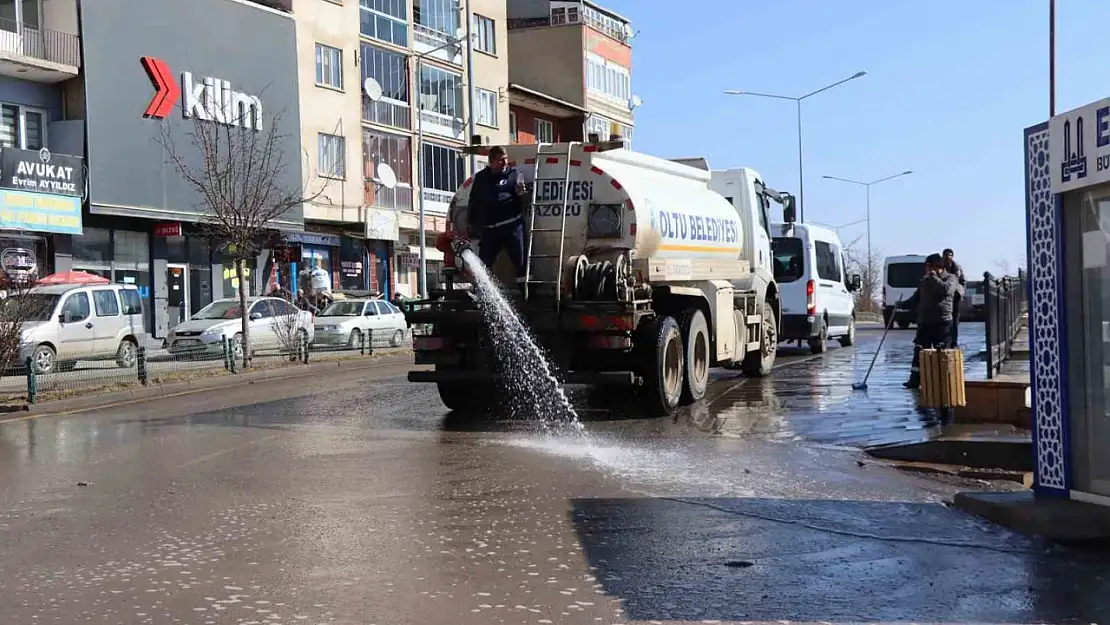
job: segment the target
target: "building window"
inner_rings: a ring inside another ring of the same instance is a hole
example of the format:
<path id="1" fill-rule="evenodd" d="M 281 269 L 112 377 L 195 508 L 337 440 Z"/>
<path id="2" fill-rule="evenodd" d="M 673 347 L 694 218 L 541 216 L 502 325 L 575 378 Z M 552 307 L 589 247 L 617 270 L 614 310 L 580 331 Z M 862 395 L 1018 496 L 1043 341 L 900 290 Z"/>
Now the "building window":
<path id="1" fill-rule="evenodd" d="M 551 11 L 551 21 L 552 25 L 556 25 L 565 24 L 567 19 L 566 16 L 566 8 L 553 8 Z"/>
<path id="2" fill-rule="evenodd" d="M 595 133 L 599 135 L 599 139 L 603 141 L 607 140 L 611 137 L 612 126 L 613 122 L 602 117 L 592 116 L 586 121 L 586 134 Z M 631 144 L 633 131 L 633 127 L 623 124 L 617 123 L 619 131 L 627 146 Z"/>
<path id="3" fill-rule="evenodd" d="M 551 121 L 540 119 L 535 119 L 535 127 L 536 143 L 550 143 L 554 142 L 554 125 Z"/>
<path id="4" fill-rule="evenodd" d="M 458 32 L 460 24 L 459 20 L 460 8 L 458 0 L 414 0 L 413 19 L 414 23 L 454 38 Z"/>
<path id="5" fill-rule="evenodd" d="M 496 128 L 498 127 L 497 113 L 498 103 L 498 97 L 496 92 L 478 88 L 476 90 L 476 123 L 486 126 Z"/>
<path id="6" fill-rule="evenodd" d="M 412 210 L 412 141 L 410 137 L 375 131 L 363 128 L 362 147 L 364 168 L 365 194 L 365 205 L 404 210 Z M 377 166 L 382 163 L 388 165 L 397 177 L 398 185 L 393 189 L 386 189 L 372 181 L 381 177 L 377 175 Z"/>
<path id="7" fill-rule="evenodd" d="M 461 74 L 446 71 L 437 67 L 421 65 L 420 87 L 421 109 L 449 117 L 456 118 L 462 118 L 462 78 Z"/>
<path id="8" fill-rule="evenodd" d="M 496 39 L 495 20 L 478 14 L 473 14 L 472 29 L 475 40 L 475 49 L 490 54 L 496 54 Z"/>
<path id="9" fill-rule="evenodd" d="M 509 113 L 509 132 L 510 140 L 513 144 L 519 142 L 518 128 L 517 123 L 517 116 L 515 112 L 511 111 Z"/>
<path id="10" fill-rule="evenodd" d="M 336 178 L 345 178 L 345 139 L 341 136 L 319 133 L 318 137 L 319 159 L 319 175 L 323 177 Z"/>
<path id="11" fill-rule="evenodd" d="M 630 28 L 628 23 L 614 18 L 601 12 L 590 6 L 585 6 L 584 11 L 585 21 L 592 27 L 602 32 L 612 38 L 625 43 L 631 37 L 629 32 Z"/>
<path id="12" fill-rule="evenodd" d="M 11 104 L 1 104 L 0 109 L 2 116 L 0 123 L 0 146 L 31 150 L 38 150 L 46 145 L 46 111 L 29 107 Z"/>
<path id="13" fill-rule="evenodd" d="M 423 146 L 423 177 L 422 182 L 424 187 L 451 193 L 456 192 L 465 180 L 465 160 L 459 150 L 438 145 L 426 143 Z"/>
<path id="14" fill-rule="evenodd" d="M 343 90 L 342 50 L 318 43 L 315 45 L 316 63 L 316 84 Z"/>
<path id="15" fill-rule="evenodd" d="M 409 107 L 409 73 L 404 55 L 379 48 L 364 43 L 361 47 L 361 77 L 360 86 L 368 78 L 373 78 L 382 88 L 382 99 L 376 102 L 372 101 L 363 93 L 362 98 L 363 120 L 392 127 L 407 129 L 411 127 L 411 111 Z"/>
<path id="16" fill-rule="evenodd" d="M 627 68 L 594 54 L 590 53 L 587 58 L 587 84 L 588 90 L 600 95 L 619 102 L 627 107 L 631 98 L 630 77 L 630 72 Z"/>
<path id="17" fill-rule="evenodd" d="M 408 18 L 406 0 L 360 0 L 360 31 L 363 36 L 376 39 L 402 47 L 408 47 Z"/>

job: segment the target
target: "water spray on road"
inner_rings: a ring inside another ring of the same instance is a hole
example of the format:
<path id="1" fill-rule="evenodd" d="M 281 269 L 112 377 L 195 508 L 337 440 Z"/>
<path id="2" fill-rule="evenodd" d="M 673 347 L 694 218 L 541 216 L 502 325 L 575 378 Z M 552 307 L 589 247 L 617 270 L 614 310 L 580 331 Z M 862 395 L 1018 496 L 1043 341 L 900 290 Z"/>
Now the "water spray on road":
<path id="1" fill-rule="evenodd" d="M 513 416 L 535 419 L 544 430 L 582 432 L 584 428 L 546 358 L 515 310 L 502 294 L 500 286 L 473 251 L 468 249 L 459 254 L 473 278 L 472 282 L 479 306 L 485 318 L 493 347 L 501 368 L 501 387 L 508 398 Z"/>

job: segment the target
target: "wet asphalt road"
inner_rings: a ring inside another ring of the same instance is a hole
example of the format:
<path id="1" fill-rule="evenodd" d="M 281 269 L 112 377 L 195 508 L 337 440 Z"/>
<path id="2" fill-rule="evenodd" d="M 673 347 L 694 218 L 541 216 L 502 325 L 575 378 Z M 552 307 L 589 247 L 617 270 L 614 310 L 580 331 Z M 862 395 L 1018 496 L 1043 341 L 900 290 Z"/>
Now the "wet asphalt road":
<path id="1" fill-rule="evenodd" d="M 721 372 L 707 400 L 666 421 L 585 410 L 586 437 L 540 436 L 530 424 L 472 423 L 443 413 L 433 390 L 404 382 L 405 364 L 346 372 L 300 385 L 280 380 L 66 416 L 7 420 L 0 427 L 0 612 L 3 623 L 392 624 L 456 623 L 905 622 L 1104 622 L 1110 615 L 1110 567 L 1103 558 L 1050 548 L 987 525 L 942 505 L 955 491 L 984 484 L 928 480 L 867 462 L 848 446 L 870 437 L 927 436 L 930 423 L 895 386 L 903 379 L 909 333 L 893 333 L 866 395 L 844 390 L 869 360 L 878 334 L 871 332 L 856 349 L 835 350 L 817 359 L 794 355 L 771 380 L 745 381 Z"/>

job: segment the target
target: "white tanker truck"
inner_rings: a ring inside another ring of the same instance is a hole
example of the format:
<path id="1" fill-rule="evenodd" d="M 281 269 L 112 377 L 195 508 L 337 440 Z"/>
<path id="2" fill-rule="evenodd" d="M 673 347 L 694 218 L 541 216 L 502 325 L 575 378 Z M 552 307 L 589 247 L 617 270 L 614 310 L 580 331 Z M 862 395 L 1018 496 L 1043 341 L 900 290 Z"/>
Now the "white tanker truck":
<path id="1" fill-rule="evenodd" d="M 636 395 L 650 414 L 663 415 L 705 396 L 711 366 L 736 368 L 751 376 L 769 375 L 775 358 L 781 314 L 778 288 L 774 281 L 768 227 L 772 200 L 782 206 L 784 222 L 794 222 L 794 198 L 765 186 L 758 173 L 748 168 L 719 172 L 728 197 L 710 189 L 710 170 L 626 150 L 620 141 L 504 146 L 510 163 L 519 168 L 532 198 L 526 214 L 527 278 L 518 306 L 565 383 L 622 387 L 631 396 Z M 428 324 L 432 331 L 413 339 L 417 365 L 434 365 L 434 370 L 411 370 L 409 381 L 435 383 L 444 404 L 453 411 L 487 411 L 497 396 L 498 365 L 481 315 L 461 269 L 447 269 L 445 286 L 424 300 L 406 303 L 405 312 L 410 324 Z M 461 235 L 451 243 L 453 253 L 478 244 L 465 241 L 470 179 L 455 194 L 449 217 L 450 227 Z M 511 266 L 502 262 L 494 270 L 502 285 L 514 283 Z M 489 146 L 471 146 L 472 153 L 488 154 Z"/>

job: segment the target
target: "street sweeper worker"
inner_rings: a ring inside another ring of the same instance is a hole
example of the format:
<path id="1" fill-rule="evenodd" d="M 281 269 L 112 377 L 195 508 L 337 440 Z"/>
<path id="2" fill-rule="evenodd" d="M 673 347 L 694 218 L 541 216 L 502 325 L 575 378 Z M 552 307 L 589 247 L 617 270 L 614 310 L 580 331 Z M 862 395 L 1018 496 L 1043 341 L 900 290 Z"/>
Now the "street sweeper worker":
<path id="1" fill-rule="evenodd" d="M 910 377 L 903 387 L 916 390 L 920 384 L 920 350 L 939 346 L 943 348 L 949 347 L 953 320 L 953 308 L 954 296 L 958 288 L 958 278 L 946 271 L 943 257 L 939 254 L 932 254 L 927 257 L 925 264 L 925 273 L 915 293 L 901 304 L 902 309 L 917 310 L 917 333 L 914 341 L 915 347 L 912 360 Z"/>
<path id="2" fill-rule="evenodd" d="M 479 258 L 491 270 L 502 250 L 506 252 L 515 269 L 518 284 L 522 284 L 525 279 L 524 236 L 524 221 L 525 197 L 523 177 L 517 169 L 508 164 L 505 149 L 496 145 L 489 152 L 489 166 L 475 174 L 469 200 L 467 215 L 471 238 L 476 238 L 479 243 Z"/>

